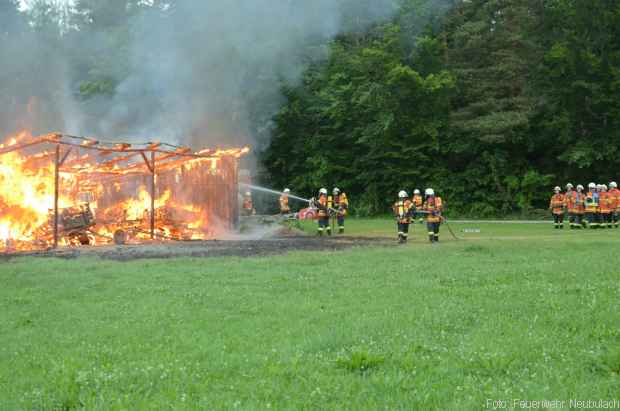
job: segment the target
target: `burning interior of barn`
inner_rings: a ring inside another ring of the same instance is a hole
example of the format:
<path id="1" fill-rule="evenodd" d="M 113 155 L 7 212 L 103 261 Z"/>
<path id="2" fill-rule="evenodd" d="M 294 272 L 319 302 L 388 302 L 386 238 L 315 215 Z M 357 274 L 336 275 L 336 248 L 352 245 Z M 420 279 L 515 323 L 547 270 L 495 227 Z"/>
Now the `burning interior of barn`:
<path id="1" fill-rule="evenodd" d="M 152 241 L 171 241 L 212 239 L 224 232 L 234 229 L 239 220 L 238 193 L 238 164 L 241 157 L 248 152 L 248 148 L 221 150 L 204 149 L 195 153 L 189 148 L 157 142 L 139 144 L 105 142 L 94 139 L 55 133 L 39 136 L 21 133 L 0 146 L 0 252 L 10 252 L 54 248 L 60 246 L 73 246 L 119 244 L 133 244 Z"/>

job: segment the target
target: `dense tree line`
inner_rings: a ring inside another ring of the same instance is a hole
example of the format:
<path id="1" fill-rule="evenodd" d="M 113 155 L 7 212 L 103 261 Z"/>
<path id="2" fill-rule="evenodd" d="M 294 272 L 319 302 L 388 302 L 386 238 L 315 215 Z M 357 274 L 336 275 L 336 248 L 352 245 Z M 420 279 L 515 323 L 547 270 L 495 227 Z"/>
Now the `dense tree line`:
<path id="1" fill-rule="evenodd" d="M 609 181 L 618 177 L 620 127 L 620 4 L 611 0 L 486 0 L 452 1 L 405 0 L 393 20 L 360 33 L 344 33 L 330 44 L 329 59 L 308 68 L 301 83 L 285 87 L 286 103 L 275 117 L 275 132 L 270 146 L 264 154 L 265 180 L 276 186 L 291 186 L 297 191 L 310 193 L 322 186 L 338 185 L 347 190 L 357 212 L 384 213 L 398 190 L 435 186 L 453 211 L 464 214 L 491 215 L 530 211 L 546 206 L 551 186 L 567 182 Z"/>

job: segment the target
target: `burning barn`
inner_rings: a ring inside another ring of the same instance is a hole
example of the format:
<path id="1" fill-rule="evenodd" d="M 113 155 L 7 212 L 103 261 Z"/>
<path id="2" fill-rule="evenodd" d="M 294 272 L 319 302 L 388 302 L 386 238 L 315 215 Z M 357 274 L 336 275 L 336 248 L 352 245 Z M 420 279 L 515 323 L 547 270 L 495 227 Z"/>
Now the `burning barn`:
<path id="1" fill-rule="evenodd" d="M 188 148 L 156 142 L 143 144 L 109 143 L 87 138 L 58 134 L 50 134 L 34 137 L 25 132 L 0 145 L 0 252 L 42 249 L 64 245 L 87 245 L 136 243 L 153 240 L 184 240 L 213 238 L 221 232 L 233 229 L 238 224 L 238 161 L 249 149 L 212 150 L 206 149 L 194 153 Z"/>

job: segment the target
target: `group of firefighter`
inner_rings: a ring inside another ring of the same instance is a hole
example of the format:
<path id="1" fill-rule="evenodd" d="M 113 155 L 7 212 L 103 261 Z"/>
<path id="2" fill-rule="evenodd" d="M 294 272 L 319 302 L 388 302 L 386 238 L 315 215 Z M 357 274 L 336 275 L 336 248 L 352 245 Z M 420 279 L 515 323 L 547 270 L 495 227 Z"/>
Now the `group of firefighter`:
<path id="1" fill-rule="evenodd" d="M 437 196 L 431 187 L 425 190 L 425 196 L 422 197 L 420 190 L 416 189 L 411 199 L 406 191 L 402 190 L 398 193 L 398 200 L 394 203 L 392 210 L 397 221 L 398 239 L 399 243 L 406 243 L 408 238 L 410 224 L 418 217 L 422 223 L 422 215 L 426 220 L 429 242 L 434 243 L 439 241 L 440 226 L 442 222 L 442 216 L 443 206 L 441 197 Z M 332 234 L 332 228 L 330 222 L 336 220 L 338 227 L 338 233 L 343 235 L 345 228 L 345 218 L 348 212 L 349 202 L 346 194 L 336 187 L 329 196 L 327 188 L 320 188 L 317 198 L 311 200 L 311 206 L 317 209 L 317 232 L 319 236 Z M 285 189 L 280 199 L 280 207 L 281 213 L 286 214 L 290 213 L 290 207 L 288 201 L 289 189 Z"/>
<path id="2" fill-rule="evenodd" d="M 336 222 L 338 227 L 338 233 L 343 235 L 345 228 L 345 218 L 348 214 L 349 202 L 346 193 L 342 192 L 339 188 L 334 187 L 330 196 L 326 188 L 321 188 L 317 198 L 312 200 L 310 205 L 317 209 L 317 216 L 318 226 L 317 231 L 319 236 L 325 234 L 332 235 L 332 228 L 330 222 Z"/>
<path id="3" fill-rule="evenodd" d="M 408 238 L 410 224 L 417 219 L 421 222 L 425 219 L 430 243 L 437 243 L 439 240 L 440 227 L 443 220 L 443 203 L 441 197 L 437 196 L 433 188 L 426 188 L 423 198 L 419 189 L 415 189 L 411 199 L 405 190 L 401 190 L 398 194 L 398 199 L 394 204 L 392 208 L 397 223 L 398 237 L 399 244 L 406 243 Z"/>
<path id="4" fill-rule="evenodd" d="M 619 224 L 620 202 L 620 192 L 616 182 L 610 182 L 609 186 L 602 184 L 588 183 L 588 191 L 584 193 L 584 188 L 581 184 L 574 187 L 570 182 L 566 186 L 566 192 L 562 193 L 561 187 L 556 186 L 548 208 L 552 212 L 554 228 L 563 230 L 565 213 L 568 213 L 569 225 L 571 229 L 589 228 L 593 229 L 602 228 L 618 228 Z"/>

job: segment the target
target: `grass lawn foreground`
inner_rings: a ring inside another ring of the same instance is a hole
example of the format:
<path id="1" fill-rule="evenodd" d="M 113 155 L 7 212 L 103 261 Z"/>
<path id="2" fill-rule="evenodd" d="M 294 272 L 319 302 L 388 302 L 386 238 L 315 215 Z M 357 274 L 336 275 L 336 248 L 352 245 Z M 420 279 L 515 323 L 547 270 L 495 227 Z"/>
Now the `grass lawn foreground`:
<path id="1" fill-rule="evenodd" d="M 123 263 L 92 258 L 72 260 L 20 258 L 0 263 L 0 410 L 265 409 L 484 409 L 488 400 L 618 399 L 620 388 L 620 230 L 583 231 L 553 230 L 550 225 L 468 223 L 451 225 L 462 240 L 454 241 L 444 227 L 440 246 L 426 245 L 423 226 L 416 224 L 411 244 L 404 246 L 357 248 L 341 252 L 300 252 L 274 257 L 141 260 Z M 351 220 L 346 233 L 356 235 L 395 236 L 395 228 L 390 220 Z"/>

